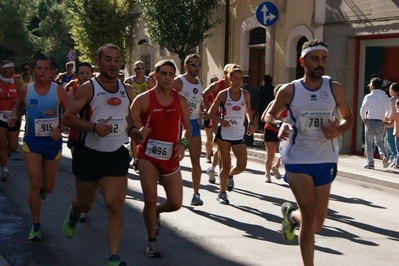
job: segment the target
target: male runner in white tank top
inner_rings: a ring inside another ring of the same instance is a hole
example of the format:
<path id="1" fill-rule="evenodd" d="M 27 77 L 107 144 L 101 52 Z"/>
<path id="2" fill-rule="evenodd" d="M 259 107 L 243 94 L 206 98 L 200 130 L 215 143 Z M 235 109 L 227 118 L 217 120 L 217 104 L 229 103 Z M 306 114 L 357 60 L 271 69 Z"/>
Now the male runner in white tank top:
<path id="1" fill-rule="evenodd" d="M 299 60 L 305 71 L 304 77 L 282 86 L 278 93 L 275 101 L 267 113 L 266 122 L 272 126 L 279 129 L 278 138 L 283 141 L 280 149 L 283 163 L 286 169 L 284 180 L 288 183 L 296 199 L 299 209 L 295 209 L 291 203 L 283 203 L 282 210 L 284 218 L 282 226 L 283 237 L 290 242 L 295 238 L 295 224 L 300 223 L 300 234 L 299 241 L 304 265 L 313 265 L 314 255 L 315 232 L 320 230 L 326 217 L 331 184 L 339 153 L 338 148 L 337 137 L 350 129 L 353 122 L 353 117 L 346 98 L 344 90 L 340 84 L 323 75 L 327 65 L 328 53 L 327 45 L 318 40 L 312 40 L 305 43 L 302 48 L 302 52 Z M 285 122 L 279 121 L 278 118 L 285 108 L 289 111 Z M 341 121 L 339 124 L 335 123 L 336 111 L 340 114 Z"/>

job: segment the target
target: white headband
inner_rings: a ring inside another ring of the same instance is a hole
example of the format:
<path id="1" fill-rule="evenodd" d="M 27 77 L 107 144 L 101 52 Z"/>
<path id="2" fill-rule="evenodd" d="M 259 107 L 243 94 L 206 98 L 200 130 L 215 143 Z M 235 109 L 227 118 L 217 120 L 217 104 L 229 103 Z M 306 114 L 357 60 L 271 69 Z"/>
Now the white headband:
<path id="1" fill-rule="evenodd" d="M 313 51 L 316 50 L 323 50 L 327 52 L 328 54 L 328 50 L 327 47 L 326 47 L 322 45 L 314 45 L 316 46 L 312 46 L 304 49 L 301 53 L 301 57 L 305 57 L 308 53 Z"/>
<path id="2" fill-rule="evenodd" d="M 12 67 L 15 65 L 12 63 L 7 63 L 3 65 L 0 66 L 3 68 Z"/>

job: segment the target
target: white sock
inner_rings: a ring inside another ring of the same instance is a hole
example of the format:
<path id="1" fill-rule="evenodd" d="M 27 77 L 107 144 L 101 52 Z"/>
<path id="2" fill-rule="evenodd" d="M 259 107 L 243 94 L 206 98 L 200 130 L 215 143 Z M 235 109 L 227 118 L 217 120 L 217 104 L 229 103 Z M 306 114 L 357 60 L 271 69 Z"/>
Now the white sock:
<path id="1" fill-rule="evenodd" d="M 294 218 L 293 216 L 293 212 L 295 211 L 291 211 L 288 216 L 288 219 L 293 223 L 297 223 Z"/>

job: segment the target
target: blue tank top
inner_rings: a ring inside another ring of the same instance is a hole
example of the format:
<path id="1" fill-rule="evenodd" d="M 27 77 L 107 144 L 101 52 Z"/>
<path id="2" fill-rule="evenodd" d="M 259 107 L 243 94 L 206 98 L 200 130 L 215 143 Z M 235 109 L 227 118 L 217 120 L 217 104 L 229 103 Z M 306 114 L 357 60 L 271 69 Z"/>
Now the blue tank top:
<path id="1" fill-rule="evenodd" d="M 56 130 L 60 122 L 60 104 L 57 93 L 57 84 L 53 82 L 51 83 L 51 87 L 46 95 L 39 95 L 36 91 L 34 87 L 35 82 L 31 82 L 33 83 L 28 84 L 26 97 L 25 101 L 26 107 L 26 117 L 27 121 L 25 127 L 25 137 L 34 137 L 44 139 L 50 139 L 52 131 Z M 62 138 L 57 142 L 62 142 Z"/>

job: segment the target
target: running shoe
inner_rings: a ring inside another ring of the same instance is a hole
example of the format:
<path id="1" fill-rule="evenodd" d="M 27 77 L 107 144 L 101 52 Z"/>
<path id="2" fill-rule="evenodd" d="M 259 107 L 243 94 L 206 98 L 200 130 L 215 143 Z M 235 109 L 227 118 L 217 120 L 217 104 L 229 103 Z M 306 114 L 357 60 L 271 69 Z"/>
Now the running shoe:
<path id="1" fill-rule="evenodd" d="M 285 240 L 289 241 L 290 243 L 295 237 L 295 229 L 296 223 L 292 223 L 289 219 L 289 216 L 291 212 L 295 210 L 291 203 L 287 202 L 285 202 L 284 204 L 283 202 L 282 208 L 281 208 L 283 216 L 282 229 L 282 234 Z"/>
<path id="2" fill-rule="evenodd" d="M 208 174 L 209 178 L 208 182 L 212 184 L 215 184 L 216 180 L 215 176 L 216 174 L 216 173 L 213 169 L 212 171 L 210 166 L 209 168 L 206 169 L 206 173 Z"/>
<path id="3" fill-rule="evenodd" d="M 79 219 L 80 218 L 76 218 L 76 221 L 72 220 L 71 219 L 71 214 L 72 206 L 71 206 L 68 212 L 68 214 L 66 219 L 63 225 L 63 231 L 64 235 L 68 238 L 72 238 L 76 232 L 77 228 L 77 222 Z"/>
<path id="4" fill-rule="evenodd" d="M 227 182 L 227 189 L 228 191 L 232 191 L 234 187 L 234 183 L 233 176 L 229 176 Z"/>
<path id="5" fill-rule="evenodd" d="M 111 255 L 108 260 L 106 266 L 125 266 L 127 265 L 125 261 L 122 261 L 120 257 L 117 255 Z"/>
<path id="6" fill-rule="evenodd" d="M 153 258 L 157 257 L 161 257 L 162 255 L 158 247 L 158 242 L 154 241 L 149 241 L 146 243 L 146 247 L 143 249 L 143 253 L 148 257 L 153 257 Z"/>
<path id="7" fill-rule="evenodd" d="M 31 230 L 29 234 L 29 235 L 28 239 L 32 241 L 38 241 L 42 240 L 41 232 L 41 228 L 39 227 L 37 231 L 34 230 L 34 225 L 32 225 Z"/>
<path id="8" fill-rule="evenodd" d="M 44 200 L 47 198 L 47 192 L 42 188 L 40 188 L 40 197 L 43 201 Z"/>
<path id="9" fill-rule="evenodd" d="M 196 206 L 201 206 L 203 205 L 203 201 L 200 199 L 200 195 L 199 193 L 195 193 L 193 196 L 191 203 L 191 205 Z"/>
<path id="10" fill-rule="evenodd" d="M 280 178 L 281 180 L 281 174 L 279 173 L 279 169 L 275 166 L 272 167 L 272 171 L 273 173 L 275 178 L 279 180 Z"/>
<path id="11" fill-rule="evenodd" d="M 267 183 L 271 183 L 271 179 L 270 175 L 265 175 L 265 177 L 264 181 Z"/>
<path id="12" fill-rule="evenodd" d="M 79 222 L 88 222 L 89 218 L 88 217 L 88 213 L 81 213 L 80 217 L 79 218 Z"/>
<path id="13" fill-rule="evenodd" d="M 387 168 L 389 165 L 389 158 L 388 157 L 384 157 L 383 160 L 382 164 L 383 162 L 383 168 Z"/>
<path id="14" fill-rule="evenodd" d="M 374 165 L 365 164 L 364 166 L 363 164 L 363 168 L 366 169 L 374 169 Z"/>
<path id="15" fill-rule="evenodd" d="M 156 217 L 156 222 L 155 231 L 155 235 L 159 235 L 160 233 L 160 227 L 161 229 L 160 220 L 160 216 L 159 213 Z"/>
<path id="16" fill-rule="evenodd" d="M 9 177 L 9 173 L 8 170 L 3 170 L 2 175 L 1 173 L 0 181 L 8 181 Z"/>
<path id="17" fill-rule="evenodd" d="M 227 193 L 225 192 L 220 192 L 218 195 L 217 199 L 220 204 L 229 205 L 229 201 L 227 197 Z"/>

